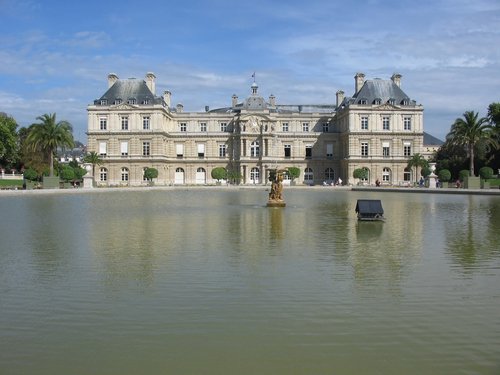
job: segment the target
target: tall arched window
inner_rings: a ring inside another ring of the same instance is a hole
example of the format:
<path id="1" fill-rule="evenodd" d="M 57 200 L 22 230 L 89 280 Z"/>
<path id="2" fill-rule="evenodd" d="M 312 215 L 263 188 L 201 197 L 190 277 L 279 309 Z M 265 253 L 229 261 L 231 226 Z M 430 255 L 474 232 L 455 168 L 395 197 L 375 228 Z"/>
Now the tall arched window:
<path id="1" fill-rule="evenodd" d="M 260 177 L 260 173 L 259 168 L 255 167 L 253 167 L 250 172 L 250 179 L 254 184 L 259 183 Z"/>
<path id="2" fill-rule="evenodd" d="M 196 184 L 205 184 L 206 180 L 206 172 L 204 168 L 200 167 L 198 168 L 197 169 L 195 179 L 196 180 Z"/>
<path id="3" fill-rule="evenodd" d="M 107 178 L 108 172 L 106 168 L 100 168 L 99 174 L 99 178 L 101 182 L 106 182 L 107 180 Z"/>
<path id="4" fill-rule="evenodd" d="M 308 168 L 310 167 L 306 168 L 305 167 L 304 174 L 304 182 L 308 184 L 312 184 L 313 182 L 313 172 L 312 168 Z"/>
<path id="5" fill-rule="evenodd" d="M 250 153 L 251 157 L 258 157 L 259 155 L 260 148 L 259 147 L 259 142 L 257 141 L 255 141 L 251 143 L 250 149 Z"/>
<path id="6" fill-rule="evenodd" d="M 388 183 L 391 181 L 391 170 L 388 168 L 383 168 L 382 175 L 382 181 Z"/>
<path id="7" fill-rule="evenodd" d="M 329 182 L 333 182 L 335 179 L 335 174 L 333 169 L 331 168 L 327 168 L 325 171 L 325 181 Z"/>
<path id="8" fill-rule="evenodd" d="M 129 180 L 129 170 L 125 167 L 124 166 L 121 170 L 121 181 L 126 182 L 130 181 Z"/>
<path id="9" fill-rule="evenodd" d="M 405 168 L 404 171 L 403 176 L 403 180 L 406 182 L 410 182 L 411 180 L 411 169 L 407 168 Z"/>

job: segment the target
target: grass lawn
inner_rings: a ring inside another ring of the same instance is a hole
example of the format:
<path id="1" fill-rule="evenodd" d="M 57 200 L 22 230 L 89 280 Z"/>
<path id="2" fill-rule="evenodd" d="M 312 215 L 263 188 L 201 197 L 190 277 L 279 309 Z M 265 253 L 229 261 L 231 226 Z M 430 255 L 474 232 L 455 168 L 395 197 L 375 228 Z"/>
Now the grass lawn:
<path id="1" fill-rule="evenodd" d="M 500 186 L 500 180 L 499 178 L 496 178 L 487 180 L 490 184 L 490 187 L 496 187 Z"/>
<path id="2" fill-rule="evenodd" d="M 13 188 L 15 187 L 22 188 L 23 182 L 23 180 L 6 180 L 0 179 L 0 188 L 8 188 L 12 187 Z"/>

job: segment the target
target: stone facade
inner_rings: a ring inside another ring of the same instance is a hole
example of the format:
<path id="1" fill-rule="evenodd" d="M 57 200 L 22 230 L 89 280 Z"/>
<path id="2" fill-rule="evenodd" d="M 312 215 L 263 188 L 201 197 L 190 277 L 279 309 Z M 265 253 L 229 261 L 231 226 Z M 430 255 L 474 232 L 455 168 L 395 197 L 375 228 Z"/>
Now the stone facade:
<path id="1" fill-rule="evenodd" d="M 340 178 L 344 184 L 359 182 L 352 177 L 355 168 L 367 168 L 370 176 L 364 183 L 373 184 L 377 178 L 384 184 L 410 183 L 415 174 L 405 170 L 408 159 L 415 153 L 423 151 L 423 107 L 412 100 L 401 90 L 401 76 L 396 74 L 389 80 L 364 80 L 364 74 L 358 73 L 355 77 L 355 91 L 353 97 L 345 97 L 342 91 L 337 92 L 336 104 L 298 105 L 279 104 L 272 94 L 266 101 L 258 92 L 258 85 L 254 82 L 249 96 L 242 102 L 233 94 L 230 106 L 211 110 L 207 107 L 205 112 L 185 112 L 182 105 L 171 106 L 171 92 L 165 91 L 162 96 L 155 95 L 155 74 L 148 72 L 144 80 L 134 79 L 121 80 L 115 73 L 108 76 L 108 91 L 88 107 L 88 151 L 100 153 L 103 162 L 96 170 L 96 185 L 113 186 L 138 186 L 147 184 L 143 175 L 145 167 L 156 168 L 159 173 L 155 185 L 215 184 L 210 172 L 217 167 L 225 167 L 232 175 L 234 182 L 244 184 L 268 184 L 269 170 L 277 168 L 298 167 L 301 172 L 297 184 L 319 184 L 336 182 Z"/>

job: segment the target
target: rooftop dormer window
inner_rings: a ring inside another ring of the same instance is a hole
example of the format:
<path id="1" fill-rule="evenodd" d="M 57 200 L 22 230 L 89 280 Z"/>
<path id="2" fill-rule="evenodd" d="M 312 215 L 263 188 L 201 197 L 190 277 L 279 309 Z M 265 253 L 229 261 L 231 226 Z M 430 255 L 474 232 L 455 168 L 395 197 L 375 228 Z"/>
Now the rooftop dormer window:
<path id="1" fill-rule="evenodd" d="M 114 104 L 117 105 L 118 105 L 122 103 L 122 99 L 118 98 L 116 100 L 115 98 Z"/>
<path id="2" fill-rule="evenodd" d="M 149 103 L 149 99 L 147 98 L 143 100 L 142 104 L 144 105 L 148 105 Z"/>
<path id="3" fill-rule="evenodd" d="M 401 104 L 404 105 L 409 105 L 409 101 L 410 102 L 408 98 L 406 98 L 402 100 Z"/>
<path id="4" fill-rule="evenodd" d="M 388 102 L 390 105 L 394 105 L 395 103 L 395 99 L 394 98 L 390 98 L 388 101 Z"/>
<path id="5" fill-rule="evenodd" d="M 127 103 L 131 105 L 135 105 L 136 104 L 136 100 L 135 98 L 132 98 L 128 99 Z"/>
<path id="6" fill-rule="evenodd" d="M 362 98 L 359 100 L 359 104 L 361 105 L 365 105 L 367 104 L 367 100 L 366 98 Z"/>
<path id="7" fill-rule="evenodd" d="M 107 105 L 107 99 L 101 99 L 100 101 L 100 105 Z"/>
<path id="8" fill-rule="evenodd" d="M 373 102 L 373 104 L 378 105 L 382 104 L 381 103 L 381 99 L 380 98 L 376 98 Z"/>

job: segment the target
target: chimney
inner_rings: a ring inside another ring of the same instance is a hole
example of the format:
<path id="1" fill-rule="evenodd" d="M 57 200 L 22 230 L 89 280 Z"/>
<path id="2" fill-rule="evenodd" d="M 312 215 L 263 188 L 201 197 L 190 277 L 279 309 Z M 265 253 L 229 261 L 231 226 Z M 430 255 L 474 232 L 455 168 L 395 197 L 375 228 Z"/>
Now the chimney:
<path id="1" fill-rule="evenodd" d="M 115 73 L 111 73 L 109 74 L 108 75 L 108 88 L 109 88 L 119 79 L 117 75 Z"/>
<path id="2" fill-rule="evenodd" d="M 392 82 L 393 81 L 399 88 L 401 84 L 401 81 L 402 75 L 398 73 L 394 73 L 391 78 Z"/>
<path id="3" fill-rule="evenodd" d="M 149 89 L 153 94 L 154 95 L 156 95 L 155 90 L 155 80 L 156 76 L 152 72 L 148 72 L 146 75 L 146 82 L 147 86 Z"/>
<path id="4" fill-rule="evenodd" d="M 183 111 L 183 104 L 179 103 L 178 105 L 177 103 L 176 109 L 178 113 L 182 113 Z"/>
<path id="5" fill-rule="evenodd" d="M 338 90 L 336 93 L 336 107 L 339 108 L 340 104 L 343 102 L 344 98 L 344 92 L 342 90 Z"/>
<path id="6" fill-rule="evenodd" d="M 170 107 L 171 103 L 171 92 L 169 91 L 164 91 L 163 98 L 164 101 L 167 107 Z"/>
<path id="7" fill-rule="evenodd" d="M 233 94 L 232 97 L 232 106 L 233 108 L 237 106 L 238 98 L 239 97 L 235 94 Z"/>
<path id="8" fill-rule="evenodd" d="M 276 98 L 272 93 L 269 97 L 269 100 L 270 106 L 275 107 L 276 105 Z"/>
<path id="9" fill-rule="evenodd" d="M 363 73 L 358 73 L 354 76 L 355 80 L 355 94 L 357 94 L 363 85 L 365 76 Z"/>

